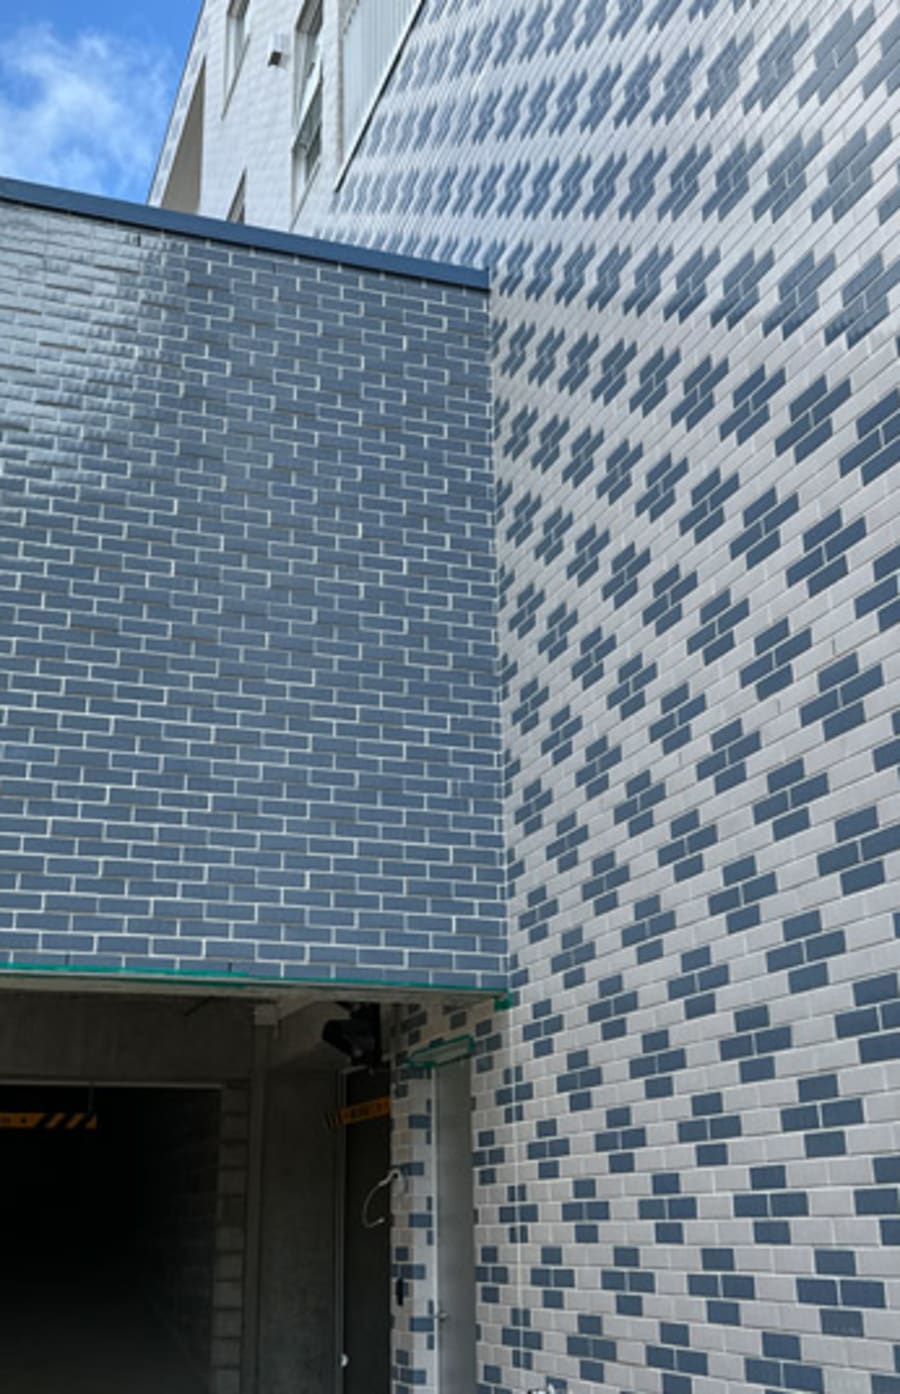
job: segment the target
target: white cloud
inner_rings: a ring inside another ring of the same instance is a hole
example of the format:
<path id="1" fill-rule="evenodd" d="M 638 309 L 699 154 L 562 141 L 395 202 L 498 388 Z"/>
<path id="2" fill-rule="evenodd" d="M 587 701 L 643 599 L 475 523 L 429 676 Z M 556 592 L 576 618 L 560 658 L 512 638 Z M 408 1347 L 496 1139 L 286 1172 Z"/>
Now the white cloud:
<path id="1" fill-rule="evenodd" d="M 170 99 L 169 58 L 162 50 L 145 47 L 110 33 L 85 32 L 65 40 L 46 25 L 23 27 L 0 44 L 0 175 L 122 198 L 144 200 L 162 136 Z"/>

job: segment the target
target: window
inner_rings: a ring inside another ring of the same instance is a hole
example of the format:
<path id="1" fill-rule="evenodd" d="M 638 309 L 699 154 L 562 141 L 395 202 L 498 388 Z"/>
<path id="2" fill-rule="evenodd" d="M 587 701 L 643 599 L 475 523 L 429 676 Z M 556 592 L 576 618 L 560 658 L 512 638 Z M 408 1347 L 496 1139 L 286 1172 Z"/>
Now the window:
<path id="1" fill-rule="evenodd" d="M 241 176 L 227 215 L 227 220 L 234 223 L 243 224 L 246 220 L 246 171 Z"/>
<path id="2" fill-rule="evenodd" d="M 320 84 L 322 65 L 321 52 L 322 0 L 309 0 L 302 10 L 295 28 L 294 41 L 294 118 L 295 128 L 299 127 Z"/>
<path id="3" fill-rule="evenodd" d="M 247 19 L 249 0 L 230 0 L 227 15 L 225 81 L 226 99 L 229 95 L 240 68 L 247 45 L 249 35 L 247 25 Z"/>
<path id="4" fill-rule="evenodd" d="M 348 0 L 343 16 L 341 34 L 341 74 L 343 105 L 342 122 L 342 155 L 347 161 L 366 126 L 377 98 L 400 52 L 421 7 L 422 0 Z"/>
<path id="5" fill-rule="evenodd" d="M 197 77 L 186 118 L 182 127 L 176 151 L 160 202 L 162 207 L 195 214 L 200 207 L 202 182 L 204 114 L 206 95 L 206 66 L 204 62 Z"/>
<path id="6" fill-rule="evenodd" d="M 292 155 L 293 201 L 295 211 L 299 206 L 315 176 L 320 162 L 322 146 L 322 84 L 320 79 L 314 94 L 309 102 L 294 143 Z"/>
<path id="7" fill-rule="evenodd" d="M 294 32 L 294 126 L 295 136 L 292 154 L 293 206 L 297 210 L 316 175 L 320 163 L 322 150 L 322 98 L 323 90 L 321 45 L 322 25 L 322 0 L 307 0 L 300 13 Z"/>

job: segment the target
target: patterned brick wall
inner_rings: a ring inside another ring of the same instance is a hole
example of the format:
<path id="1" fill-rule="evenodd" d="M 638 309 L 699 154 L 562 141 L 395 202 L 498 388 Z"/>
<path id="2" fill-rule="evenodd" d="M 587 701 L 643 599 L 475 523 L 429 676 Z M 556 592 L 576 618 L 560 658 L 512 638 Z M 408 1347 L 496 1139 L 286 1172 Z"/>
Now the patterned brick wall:
<path id="1" fill-rule="evenodd" d="M 900 808 L 897 694 L 900 230 L 900 24 L 890 0 L 528 0 L 428 0 L 322 232 L 491 267 L 511 926 L 517 1004 L 511 1015 L 464 1019 L 424 1009 L 412 1018 L 407 1045 L 473 1029 L 480 1317 L 479 1394 L 508 1394 L 552 1382 L 572 1394 L 600 1387 L 654 1394 L 803 1389 L 829 1394 L 899 1394 L 900 1086 Z M 433 1262 L 429 1080 L 409 1072 L 400 1053 L 398 1155 L 414 1169 L 395 1253 L 417 1296 L 397 1312 L 396 1391 L 435 1386 L 438 1296 Z"/>
<path id="2" fill-rule="evenodd" d="M 120 224 L 100 206 L 91 217 L 7 201 L 0 203 L 0 303 L 5 324 L 0 387 L 0 963 L 3 967 L 222 975 L 231 978 L 490 984 L 504 981 L 505 922 L 502 883 L 486 297 L 479 289 L 243 245 Z"/>

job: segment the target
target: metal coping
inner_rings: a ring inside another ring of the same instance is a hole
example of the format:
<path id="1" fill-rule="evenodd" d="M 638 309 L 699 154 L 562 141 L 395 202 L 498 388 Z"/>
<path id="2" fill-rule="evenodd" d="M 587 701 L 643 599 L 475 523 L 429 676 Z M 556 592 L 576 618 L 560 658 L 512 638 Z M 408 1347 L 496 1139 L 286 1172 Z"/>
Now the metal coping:
<path id="1" fill-rule="evenodd" d="M 309 260 L 487 292 L 490 286 L 489 274 L 486 270 L 409 257 L 384 251 L 306 237 L 204 217 L 173 212 L 145 205 L 0 177 L 0 201 L 60 212 L 155 231 L 163 232 Z"/>

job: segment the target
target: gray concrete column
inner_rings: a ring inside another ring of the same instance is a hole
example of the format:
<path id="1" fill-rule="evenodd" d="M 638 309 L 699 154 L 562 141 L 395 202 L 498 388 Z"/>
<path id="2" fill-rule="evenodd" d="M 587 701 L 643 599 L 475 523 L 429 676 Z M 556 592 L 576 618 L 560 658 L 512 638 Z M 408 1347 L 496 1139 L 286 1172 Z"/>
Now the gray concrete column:
<path id="1" fill-rule="evenodd" d="M 244 1299 L 240 1394 L 257 1394 L 259 1387 L 259 1341 L 262 1193 L 266 1122 L 266 1097 L 268 1069 L 274 1020 L 271 1008 L 263 1006 L 254 1009 L 248 1138 L 246 1213 L 246 1241 L 244 1275 Z"/>

